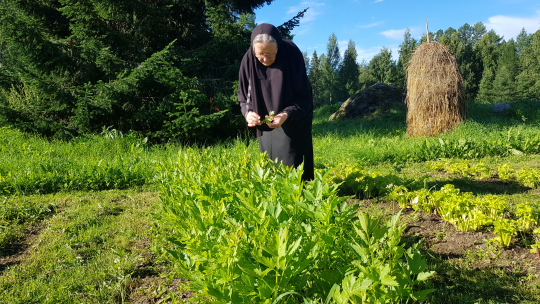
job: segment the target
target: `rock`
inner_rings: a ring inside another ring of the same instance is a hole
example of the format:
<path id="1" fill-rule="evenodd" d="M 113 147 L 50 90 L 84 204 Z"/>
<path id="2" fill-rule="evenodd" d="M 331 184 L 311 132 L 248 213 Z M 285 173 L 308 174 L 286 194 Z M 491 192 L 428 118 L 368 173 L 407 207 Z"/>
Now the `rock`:
<path id="1" fill-rule="evenodd" d="M 511 106 L 507 103 L 497 103 L 492 106 L 492 112 L 496 113 L 500 113 L 505 111 L 511 109 Z"/>
<path id="2" fill-rule="evenodd" d="M 399 88 L 382 83 L 378 83 L 348 98 L 341 106 L 329 119 L 329 121 L 336 121 L 346 119 L 362 118 L 367 116 L 371 116 L 379 109 L 379 113 L 390 108 L 392 104 L 403 103 L 404 97 L 403 90 Z"/>

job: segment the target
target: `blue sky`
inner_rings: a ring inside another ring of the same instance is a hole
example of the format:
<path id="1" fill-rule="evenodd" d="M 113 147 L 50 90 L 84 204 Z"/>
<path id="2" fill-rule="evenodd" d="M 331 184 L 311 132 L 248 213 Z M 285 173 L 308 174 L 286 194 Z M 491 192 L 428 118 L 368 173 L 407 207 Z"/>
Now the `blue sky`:
<path id="1" fill-rule="evenodd" d="M 276 0 L 271 4 L 256 10 L 256 23 L 270 23 L 277 26 L 295 16 L 299 11 L 309 7 L 299 26 L 293 30 L 294 41 L 302 51 L 306 51 L 310 54 L 316 49 L 318 54 L 325 53 L 329 36 L 333 33 L 337 36 L 341 53 L 345 49 L 350 38 L 356 43 L 359 63 L 364 59 L 368 61 L 384 46 L 392 50 L 393 59 L 398 59 L 398 46 L 403 40 L 403 34 L 406 28 L 410 29 L 413 36 L 418 39 L 425 33 L 425 22 L 427 18 L 431 32 L 450 27 L 457 29 L 466 23 L 472 25 L 479 21 L 483 22 L 488 30 L 493 29 L 507 40 L 516 37 L 523 27 L 529 33 L 533 33 L 540 29 L 540 0 L 533 0 L 476 0 L 432 1 L 376 0 L 367 1 L 357 0 L 319 0 L 315 1 L 295 0 Z"/>

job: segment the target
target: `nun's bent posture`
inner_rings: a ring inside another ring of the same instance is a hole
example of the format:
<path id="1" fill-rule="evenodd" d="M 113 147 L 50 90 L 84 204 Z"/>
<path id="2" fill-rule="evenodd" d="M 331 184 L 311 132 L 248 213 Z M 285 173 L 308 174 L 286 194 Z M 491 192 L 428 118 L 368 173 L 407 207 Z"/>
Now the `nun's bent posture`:
<path id="1" fill-rule="evenodd" d="M 259 139 L 260 151 L 265 152 L 273 160 L 277 159 L 287 166 L 298 166 L 304 161 L 303 180 L 310 180 L 314 178 L 314 168 L 312 134 L 313 102 L 312 89 L 306 73 L 305 65 L 302 53 L 293 42 L 281 39 L 278 29 L 270 24 L 261 24 L 254 29 L 251 36 L 251 46 L 244 56 L 240 67 L 239 78 L 238 97 L 242 111 L 248 125 L 256 134 Z M 267 116 L 272 110 L 275 114 L 272 122 L 264 123 L 260 119 Z"/>

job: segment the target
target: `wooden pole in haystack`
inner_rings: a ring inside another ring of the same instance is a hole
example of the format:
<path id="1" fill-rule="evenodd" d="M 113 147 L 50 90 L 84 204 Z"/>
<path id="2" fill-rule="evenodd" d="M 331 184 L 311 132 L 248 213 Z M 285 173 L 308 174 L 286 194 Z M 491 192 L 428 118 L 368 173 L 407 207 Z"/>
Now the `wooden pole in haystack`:
<path id="1" fill-rule="evenodd" d="M 426 19 L 427 42 L 422 43 L 413 53 L 407 69 L 407 96 L 405 101 L 408 107 L 407 116 L 407 135 L 412 137 L 425 136 L 436 136 L 440 133 L 450 131 L 457 127 L 466 118 L 465 105 L 462 90 L 463 80 L 459 71 L 459 67 L 454 57 L 445 46 L 429 39 L 429 31 Z"/>

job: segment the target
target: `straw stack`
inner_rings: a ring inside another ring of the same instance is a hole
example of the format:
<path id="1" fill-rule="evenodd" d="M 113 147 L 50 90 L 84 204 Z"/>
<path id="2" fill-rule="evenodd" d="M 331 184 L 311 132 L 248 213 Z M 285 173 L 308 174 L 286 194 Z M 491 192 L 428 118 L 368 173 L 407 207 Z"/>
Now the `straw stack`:
<path id="1" fill-rule="evenodd" d="M 412 55 L 407 71 L 407 92 L 406 103 L 408 108 L 407 115 L 407 135 L 412 137 L 425 136 L 435 136 L 442 132 L 447 132 L 453 130 L 466 118 L 465 107 L 462 91 L 463 80 L 456 60 L 446 47 L 434 41 L 429 42 L 429 37 L 427 42 L 422 43 Z"/>

